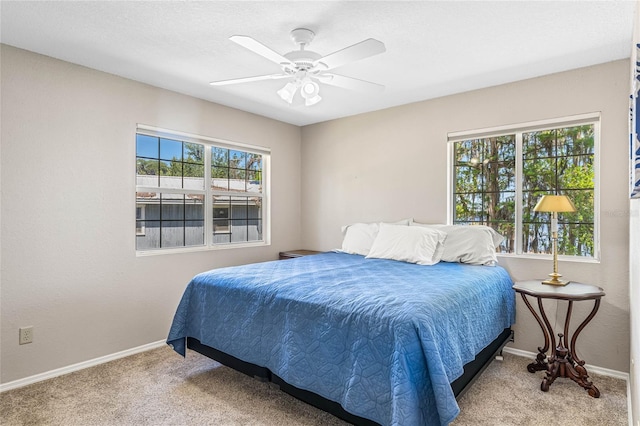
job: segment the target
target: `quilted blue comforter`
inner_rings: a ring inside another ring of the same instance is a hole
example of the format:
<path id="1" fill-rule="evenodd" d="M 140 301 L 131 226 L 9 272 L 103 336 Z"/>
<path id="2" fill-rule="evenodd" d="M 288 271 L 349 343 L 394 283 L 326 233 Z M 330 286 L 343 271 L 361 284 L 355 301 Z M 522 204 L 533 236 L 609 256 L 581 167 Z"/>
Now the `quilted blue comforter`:
<path id="1" fill-rule="evenodd" d="M 464 364 L 473 360 L 476 354 L 515 321 L 515 299 L 510 276 L 503 268 L 441 262 L 431 267 L 341 253 L 326 253 L 295 259 L 216 269 L 196 275 L 189 284 L 178 307 L 167 341 L 178 353 L 185 355 L 186 337 L 193 337 L 205 344 L 245 361 L 265 367 L 292 385 L 340 403 L 345 410 L 384 425 L 446 425 L 460 413 L 450 383 L 462 374 Z"/>

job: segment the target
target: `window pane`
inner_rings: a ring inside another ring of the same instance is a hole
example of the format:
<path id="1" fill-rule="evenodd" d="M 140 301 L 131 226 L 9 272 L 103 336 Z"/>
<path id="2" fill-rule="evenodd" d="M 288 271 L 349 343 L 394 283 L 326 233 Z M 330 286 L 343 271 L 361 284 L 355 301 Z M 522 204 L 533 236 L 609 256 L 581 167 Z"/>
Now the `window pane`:
<path id="1" fill-rule="evenodd" d="M 559 194 L 566 195 L 572 200 L 578 211 L 574 213 L 562 213 L 558 214 L 559 228 L 558 253 L 562 254 L 582 256 L 594 256 L 594 236 L 593 232 L 594 214 L 594 125 L 586 125 L 554 129 L 523 134 L 523 151 L 529 159 L 523 161 L 523 222 L 528 226 L 523 231 L 525 238 L 523 244 L 523 252 L 544 253 L 551 253 L 550 213 L 532 211 L 538 201 L 544 194 Z"/>
<path id="2" fill-rule="evenodd" d="M 536 222 L 541 221 L 548 222 L 550 219 L 550 214 L 546 212 L 538 212 L 534 211 L 534 208 L 542 196 L 548 192 L 523 192 L 523 204 L 522 202 L 523 221 L 524 223 L 531 222 Z"/>
<path id="3" fill-rule="evenodd" d="M 159 237 L 160 221 L 154 221 L 146 220 L 136 224 L 136 229 L 143 228 L 145 233 L 141 235 L 136 235 L 136 250 L 141 250 L 156 249 L 160 248 L 160 239 Z"/>
<path id="4" fill-rule="evenodd" d="M 495 193 L 491 193 L 487 194 L 486 210 L 487 214 L 486 219 L 488 226 L 492 222 L 509 222 L 513 224 L 515 216 L 515 192 L 499 192 Z"/>
<path id="5" fill-rule="evenodd" d="M 456 164 L 455 169 L 455 203 L 454 224 L 482 224 L 490 226 L 502 233 L 509 230 L 513 235 L 515 215 L 515 134 L 496 137 L 466 140 L 454 144 Z M 501 247 L 499 251 L 512 251 L 514 238 L 512 234 Z"/>
<path id="6" fill-rule="evenodd" d="M 593 155 L 585 155 L 583 156 L 577 156 L 565 157 L 559 160 L 558 187 L 561 189 L 594 188 L 594 180 Z"/>
<path id="7" fill-rule="evenodd" d="M 483 220 L 485 216 L 485 213 L 483 209 L 483 204 L 482 195 L 478 193 L 474 194 L 457 194 L 455 199 L 456 207 L 454 219 L 454 223 L 463 222 L 478 222 Z"/>
<path id="8" fill-rule="evenodd" d="M 229 153 L 229 166 L 233 168 L 242 169 L 246 169 L 246 158 L 247 153 L 242 151 L 230 150 Z"/>
<path id="9" fill-rule="evenodd" d="M 262 216 L 262 199 L 257 197 L 255 198 L 249 198 L 248 205 L 248 218 L 253 219 L 260 219 Z"/>
<path id="10" fill-rule="evenodd" d="M 249 170 L 257 171 L 261 171 L 262 169 L 262 156 L 259 154 L 247 153 L 247 167 L 245 167 Z"/>
<path id="11" fill-rule="evenodd" d="M 562 192 L 571 199 L 577 211 L 573 213 L 559 213 L 559 218 L 563 221 L 578 223 L 594 224 L 594 191 L 590 189 L 588 190 L 569 190 Z"/>
<path id="12" fill-rule="evenodd" d="M 258 193 L 262 193 L 262 180 L 261 182 L 262 172 L 260 171 L 247 171 L 247 179 L 246 188 L 247 192 Z"/>
<path id="13" fill-rule="evenodd" d="M 184 221 L 164 221 L 164 219 L 161 223 L 161 248 L 172 247 L 184 247 Z"/>
<path id="14" fill-rule="evenodd" d="M 482 171 L 481 167 L 465 166 L 456 167 L 456 193 L 465 193 L 478 192 L 482 190 L 484 183 Z"/>
<path id="15" fill-rule="evenodd" d="M 184 149 L 183 156 L 185 162 L 195 163 L 203 165 L 204 163 L 204 146 L 200 144 L 193 143 L 189 143 L 185 142 L 183 148 Z"/>
<path id="16" fill-rule="evenodd" d="M 152 160 L 140 158 L 137 158 L 136 173 L 136 185 L 145 186 L 152 186 L 156 187 L 159 186 L 159 177 L 156 175 L 159 175 L 159 164 L 158 160 Z"/>
<path id="17" fill-rule="evenodd" d="M 551 130 L 549 131 L 543 131 L 527 133 L 523 133 L 523 159 L 536 158 L 546 158 L 555 157 L 556 153 L 555 132 Z"/>
<path id="18" fill-rule="evenodd" d="M 527 223 L 523 224 L 523 253 L 551 253 L 551 242 L 549 229 L 549 225 L 548 221 L 543 223 Z"/>
<path id="19" fill-rule="evenodd" d="M 511 222 L 494 222 L 487 224 L 494 229 L 501 235 L 505 238 L 497 249 L 498 252 L 505 253 L 515 253 L 515 225 L 512 220 Z"/>
<path id="20" fill-rule="evenodd" d="M 225 234 L 229 234 L 231 230 L 229 221 L 230 213 L 230 197 L 214 197 L 213 212 L 213 227 L 214 237 L 218 234 L 224 233 Z M 214 239 L 216 243 L 223 242 L 215 237 Z M 228 236 L 224 242 L 230 242 Z"/>
<path id="21" fill-rule="evenodd" d="M 229 167 L 229 150 L 224 148 L 212 147 L 211 154 L 212 159 L 211 164 L 214 166 Z"/>
<path id="22" fill-rule="evenodd" d="M 183 158 L 182 153 L 183 149 L 182 142 L 174 140 L 166 139 L 160 139 L 160 159 L 169 160 L 182 161 Z"/>
<path id="23" fill-rule="evenodd" d="M 227 168 L 213 167 L 212 169 L 212 173 L 211 188 L 214 190 L 229 190 L 229 177 Z"/>
<path id="24" fill-rule="evenodd" d="M 222 232 L 214 234 L 213 239 L 213 243 L 216 244 L 229 244 L 231 241 L 231 233 L 227 231 L 226 232 Z"/>
<path id="25" fill-rule="evenodd" d="M 230 177 L 229 180 L 229 190 L 231 191 L 242 192 L 246 192 L 246 170 L 230 169 L 229 172 Z"/>
<path id="26" fill-rule="evenodd" d="M 187 194 L 185 201 L 185 220 L 197 220 L 204 221 L 204 195 L 198 194 Z"/>
<path id="27" fill-rule="evenodd" d="M 136 156 L 140 157 L 153 158 L 151 159 L 159 158 L 159 141 L 157 137 L 147 136 L 148 135 L 136 134 Z"/>
<path id="28" fill-rule="evenodd" d="M 229 171 L 229 176 L 231 180 L 235 180 L 244 181 L 246 178 L 246 172 L 244 169 L 240 169 L 230 168 Z M 242 182 L 241 184 L 242 188 L 244 186 L 244 182 Z M 232 186 L 236 186 L 234 185 L 232 184 Z"/>
<path id="29" fill-rule="evenodd" d="M 160 208 L 159 199 L 154 199 L 151 204 L 146 202 L 145 207 L 145 218 L 148 222 L 150 220 L 155 221 L 159 221 L 160 219 Z"/>
<path id="30" fill-rule="evenodd" d="M 259 197 L 216 197 L 214 200 L 214 210 L 213 214 L 214 228 L 214 242 L 217 244 L 233 242 L 262 241 L 262 199 Z M 223 234 L 228 237 L 222 238 Z"/>
<path id="31" fill-rule="evenodd" d="M 161 220 L 165 221 L 168 220 L 184 220 L 184 195 L 178 194 L 161 194 Z"/>
<path id="32" fill-rule="evenodd" d="M 185 222 L 185 246 L 189 246 L 204 245 L 204 220 L 189 220 Z"/>
<path id="33" fill-rule="evenodd" d="M 182 163 L 175 161 L 160 161 L 160 186 L 164 188 L 182 188 Z"/>
<path id="34" fill-rule="evenodd" d="M 197 189 L 204 190 L 204 165 L 201 165 L 189 163 L 184 163 L 183 166 L 184 173 L 183 186 L 186 189 Z"/>
<path id="35" fill-rule="evenodd" d="M 244 242 L 248 241 L 248 230 L 247 226 L 248 224 L 246 219 L 233 219 L 230 221 L 231 225 L 231 242 Z"/>
<path id="36" fill-rule="evenodd" d="M 247 241 L 262 241 L 262 221 L 259 219 L 249 219 L 247 222 Z"/>
<path id="37" fill-rule="evenodd" d="M 556 169 L 555 165 L 556 161 L 553 157 L 544 159 L 527 160 L 523 161 L 523 185 L 523 190 L 528 191 L 534 190 L 551 192 L 556 186 Z"/>
<path id="38" fill-rule="evenodd" d="M 594 129 L 593 125 L 585 125 L 559 129 L 556 130 L 557 136 L 557 148 L 559 156 L 567 156 L 585 154 L 589 154 L 590 155 L 594 153 Z"/>
<path id="39" fill-rule="evenodd" d="M 558 230 L 558 254 L 563 255 L 586 256 L 594 256 L 594 244 L 593 240 L 594 226 L 590 224 L 566 224 L 560 223 Z"/>
<path id="40" fill-rule="evenodd" d="M 248 201 L 247 197 L 231 197 L 231 219 L 244 219 L 248 218 Z"/>
<path id="41" fill-rule="evenodd" d="M 512 160 L 507 162 L 497 163 L 490 163 L 487 165 L 490 172 L 487 178 L 487 182 L 495 182 L 498 191 L 515 191 L 515 169 Z"/>
<path id="42" fill-rule="evenodd" d="M 213 224 L 213 231 L 215 237 L 215 235 L 224 234 L 230 234 L 231 228 L 230 229 L 230 224 L 228 219 L 214 219 Z"/>

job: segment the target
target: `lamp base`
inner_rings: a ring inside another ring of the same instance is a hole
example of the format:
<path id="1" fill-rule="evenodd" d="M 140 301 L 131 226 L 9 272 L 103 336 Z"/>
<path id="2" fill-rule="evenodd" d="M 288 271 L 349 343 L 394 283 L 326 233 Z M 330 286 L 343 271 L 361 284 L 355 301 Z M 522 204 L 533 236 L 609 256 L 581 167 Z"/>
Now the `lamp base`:
<path id="1" fill-rule="evenodd" d="M 542 284 L 561 286 L 567 285 L 570 281 L 567 281 L 559 279 L 562 275 L 557 273 L 553 273 L 549 274 L 550 278 L 542 281 Z"/>

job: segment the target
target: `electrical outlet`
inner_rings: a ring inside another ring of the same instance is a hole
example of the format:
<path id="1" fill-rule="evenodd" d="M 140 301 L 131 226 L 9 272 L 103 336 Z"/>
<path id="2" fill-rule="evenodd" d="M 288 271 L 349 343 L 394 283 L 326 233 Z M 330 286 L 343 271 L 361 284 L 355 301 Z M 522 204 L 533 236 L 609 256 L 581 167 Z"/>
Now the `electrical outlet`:
<path id="1" fill-rule="evenodd" d="M 33 342 L 33 326 L 29 326 L 27 327 L 23 327 L 19 328 L 19 345 L 31 343 Z"/>

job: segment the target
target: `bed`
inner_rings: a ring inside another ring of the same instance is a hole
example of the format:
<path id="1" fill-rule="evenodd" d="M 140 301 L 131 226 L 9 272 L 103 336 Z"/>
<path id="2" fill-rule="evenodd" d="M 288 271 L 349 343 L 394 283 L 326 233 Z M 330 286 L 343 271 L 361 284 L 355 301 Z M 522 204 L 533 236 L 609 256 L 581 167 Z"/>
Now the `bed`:
<path id="1" fill-rule="evenodd" d="M 408 425 L 447 425 L 459 414 L 456 398 L 511 337 L 510 327 L 515 319 L 515 298 L 509 274 L 502 268 L 443 262 L 427 266 L 385 259 L 373 259 L 353 254 L 330 252 L 295 259 L 216 269 L 195 276 L 187 286 L 174 318 L 167 341 L 183 357 L 188 347 L 253 376 L 274 382 L 289 393 L 355 424 Z"/>

